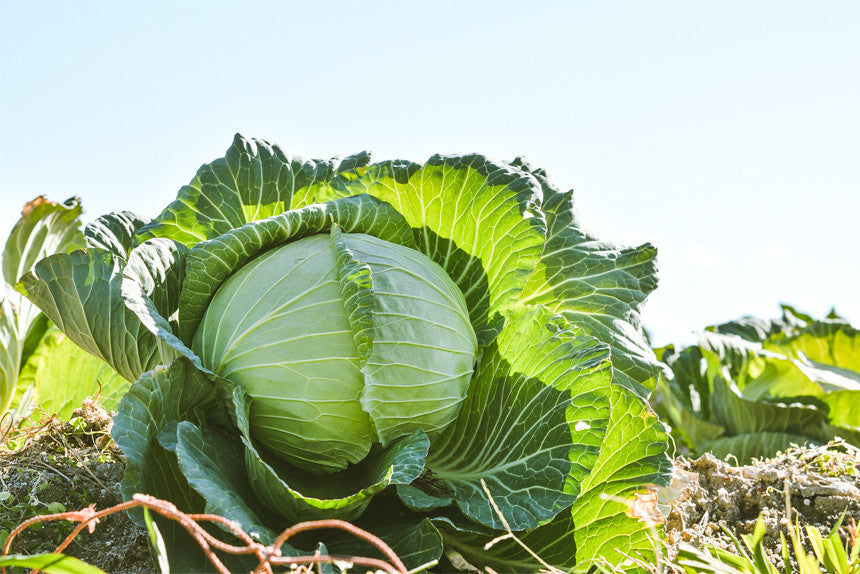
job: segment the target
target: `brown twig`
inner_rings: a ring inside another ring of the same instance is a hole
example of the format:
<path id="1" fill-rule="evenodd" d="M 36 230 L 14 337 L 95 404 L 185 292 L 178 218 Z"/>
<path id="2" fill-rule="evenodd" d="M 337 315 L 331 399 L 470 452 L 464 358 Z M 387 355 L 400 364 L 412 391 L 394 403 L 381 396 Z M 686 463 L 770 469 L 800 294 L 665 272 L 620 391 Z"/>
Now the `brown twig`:
<path id="1" fill-rule="evenodd" d="M 231 574 L 213 550 L 236 555 L 254 555 L 260 560 L 254 574 L 272 574 L 272 565 L 315 564 L 344 562 L 371 567 L 394 574 L 404 574 L 408 572 L 401 560 L 385 542 L 372 534 L 348 522 L 332 519 L 299 523 L 283 531 L 269 547 L 257 542 L 235 522 L 218 515 L 206 514 L 188 514 L 181 511 L 172 503 L 144 494 L 135 494 L 131 500 L 96 512 L 93 505 L 81 510 L 33 517 L 23 522 L 10 532 L 3 549 L 3 556 L 8 555 L 13 541 L 24 529 L 36 523 L 57 520 L 67 520 L 79 523 L 54 551 L 60 554 L 85 527 L 92 532 L 100 519 L 111 514 L 136 507 L 144 507 L 180 524 L 196 541 L 216 569 L 222 574 Z M 319 529 L 340 529 L 374 545 L 388 560 L 357 556 L 323 556 L 319 554 L 295 557 L 281 556 L 281 546 L 291 537 L 301 532 Z M 218 539 L 201 526 L 199 522 L 214 522 L 224 527 L 243 542 L 245 546 L 233 545 Z M 6 569 L 0 569 L 5 574 Z"/>

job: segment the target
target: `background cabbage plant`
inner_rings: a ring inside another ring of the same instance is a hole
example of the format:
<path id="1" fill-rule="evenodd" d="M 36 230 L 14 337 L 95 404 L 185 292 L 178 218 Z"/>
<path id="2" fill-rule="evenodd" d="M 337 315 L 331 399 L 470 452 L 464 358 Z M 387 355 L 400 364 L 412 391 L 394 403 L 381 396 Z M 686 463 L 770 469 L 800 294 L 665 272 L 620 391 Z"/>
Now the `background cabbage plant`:
<path id="1" fill-rule="evenodd" d="M 100 393 L 107 408 L 115 408 L 118 395 L 122 395 L 129 385 L 105 363 L 83 351 L 54 327 L 38 307 L 13 289 L 13 285 L 41 259 L 51 254 L 68 252 L 84 247 L 85 241 L 80 218 L 82 211 L 79 198 L 73 197 L 59 204 L 41 196 L 24 205 L 21 216 L 8 237 L 2 255 L 2 282 L 0 286 L 0 416 L 0 433 L 14 424 L 36 404 L 47 412 L 68 418 L 84 397 Z"/>
<path id="2" fill-rule="evenodd" d="M 143 492 L 171 500 L 185 511 L 218 513 L 237 521 L 264 541 L 295 521 L 328 517 L 351 520 L 384 538 L 411 568 L 439 558 L 448 547 L 476 565 L 507 571 L 536 570 L 534 559 L 508 539 L 485 551 L 483 547 L 504 528 L 482 487 L 483 480 L 510 525 L 544 559 L 562 568 L 603 556 L 616 563 L 628 552 L 650 552 L 646 525 L 629 516 L 627 506 L 602 494 L 630 499 L 669 480 L 666 430 L 646 403 L 660 367 L 640 328 L 639 307 L 656 285 L 653 247 L 619 248 L 583 232 L 574 214 L 572 192 L 560 192 L 541 171 L 520 160 L 496 163 L 480 155 L 433 156 L 424 164 L 399 160 L 371 163 L 367 152 L 333 160 L 310 160 L 291 155 L 275 145 L 237 135 L 225 157 L 203 166 L 160 215 L 148 223 L 126 213 L 106 215 L 88 230 L 86 248 L 45 258 L 17 285 L 69 338 L 134 383 L 120 403 L 112 434 L 127 457 L 123 494 Z M 358 554 L 371 551 L 334 534 L 322 540 L 297 540 L 290 553 L 323 542 L 330 553 Z M 164 532 L 177 567 L 199 568 L 179 531 Z"/>
<path id="3" fill-rule="evenodd" d="M 655 398 L 659 412 L 671 425 L 678 438 L 697 454 L 710 452 L 722 459 L 731 453 L 742 465 L 754 458 L 770 457 L 794 444 L 821 444 L 837 436 L 860 447 L 860 333 L 845 319 L 833 313 L 819 321 L 784 304 L 782 317 L 772 320 L 749 317 L 707 328 L 700 334 L 698 344 L 677 350 L 671 345 L 656 352 L 668 366 L 668 377 L 660 382 Z"/>

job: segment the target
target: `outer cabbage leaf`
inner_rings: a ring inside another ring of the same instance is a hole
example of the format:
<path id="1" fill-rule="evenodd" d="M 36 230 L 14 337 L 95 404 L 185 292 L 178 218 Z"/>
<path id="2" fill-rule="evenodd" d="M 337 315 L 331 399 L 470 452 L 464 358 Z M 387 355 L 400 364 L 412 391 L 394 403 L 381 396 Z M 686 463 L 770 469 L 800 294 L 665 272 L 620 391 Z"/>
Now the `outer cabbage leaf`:
<path id="1" fill-rule="evenodd" d="M 23 274 L 31 270 L 37 261 L 51 254 L 70 251 L 83 245 L 84 239 L 79 227 L 82 209 L 78 198 L 74 197 L 63 203 L 51 202 L 41 196 L 25 205 L 21 217 L 8 237 L 2 256 L 2 269 L 3 279 L 0 283 L 0 415 L 6 412 L 15 396 L 21 367 L 36 349 L 49 325 L 37 306 L 11 288 Z"/>
<path id="2" fill-rule="evenodd" d="M 228 415 L 223 402 L 224 391 L 213 383 L 186 358 L 181 357 L 167 367 L 159 366 L 143 374 L 120 401 L 118 413 L 111 434 L 126 456 L 126 468 L 121 485 L 124 498 L 129 499 L 138 492 L 173 502 L 182 512 L 201 513 L 207 508 L 206 501 L 188 481 L 195 480 L 195 486 L 200 486 L 200 475 L 207 470 L 200 459 L 211 453 L 210 445 L 216 449 L 229 443 L 217 435 L 207 436 L 205 443 L 196 444 L 197 450 L 189 447 L 188 440 L 194 437 L 193 430 L 182 423 L 187 422 L 203 428 L 228 426 Z M 199 550 L 196 542 L 175 522 L 156 518 L 165 541 L 172 570 L 202 572 L 212 567 Z M 253 520 L 243 526 L 264 536 L 271 534 Z M 235 497 L 220 500 L 219 510 L 229 511 Z M 207 485 L 230 479 L 217 476 L 208 476 L 204 481 Z M 241 509 L 233 508 L 231 516 L 238 517 L 252 516 L 253 511 L 243 515 Z M 227 450 L 217 463 L 228 462 L 231 451 Z M 142 515 L 133 513 L 131 517 L 142 524 Z M 177 457 L 177 452 L 183 452 L 182 465 Z M 229 476 L 235 468 L 223 470 Z M 234 486 L 241 493 L 240 484 Z"/>
<path id="3" fill-rule="evenodd" d="M 263 512 L 258 505 L 253 504 L 254 498 L 245 473 L 241 441 L 236 437 L 228 437 L 214 427 L 205 423 L 198 424 L 185 420 L 176 425 L 176 445 L 174 449 L 179 466 L 189 484 L 205 501 L 205 512 L 222 516 L 240 523 L 246 531 L 258 537 L 259 542 L 270 545 L 276 537 L 275 532 L 265 526 L 260 516 Z M 289 546 L 284 549 L 289 553 Z"/>
<path id="4" fill-rule="evenodd" d="M 176 427 L 182 420 L 203 424 L 208 413 L 215 421 L 226 421 L 227 412 L 222 402 L 222 392 L 185 358 L 179 358 L 167 367 L 159 366 L 143 374 L 121 400 L 112 431 L 113 438 L 122 449 L 128 461 L 122 485 L 124 497 L 129 498 L 137 491 L 173 501 L 181 511 L 202 512 L 203 505 L 200 496 L 190 488 L 171 451 L 176 445 Z"/>
<path id="5" fill-rule="evenodd" d="M 406 512 L 392 500 L 386 500 L 383 495 L 374 500 L 370 509 L 363 517 L 355 521 L 356 525 L 372 533 L 382 539 L 398 556 L 408 569 L 413 570 L 440 559 L 443 552 L 443 541 L 442 534 L 429 518 Z M 376 557 L 382 559 L 386 558 L 375 547 L 364 541 L 353 536 L 333 532 L 326 539 L 326 546 L 333 555 Z"/>
<path id="6" fill-rule="evenodd" d="M 67 254 L 58 254 L 41 260 L 32 272 L 25 275 L 15 288 L 37 304 L 54 323 L 79 346 L 107 363 L 123 377 L 133 382 L 142 374 L 157 365 L 168 363 L 176 354 L 171 348 L 162 344 L 159 339 L 127 304 L 122 288 L 125 281 L 126 261 L 100 248 L 90 248 Z M 174 284 L 180 280 L 184 255 L 181 247 L 172 242 L 145 243 L 129 255 L 129 273 L 140 280 L 147 279 L 139 288 L 139 295 L 144 296 L 148 289 L 162 306 L 175 299 L 168 293 L 178 290 Z M 170 317 L 169 309 L 161 309 Z"/>
<path id="7" fill-rule="evenodd" d="M 480 481 L 484 481 L 511 527 L 516 530 L 534 528 L 552 518 L 574 501 L 581 481 L 593 466 L 608 422 L 609 365 L 607 348 L 543 307 L 518 309 L 509 319 L 496 341 L 485 351 L 458 419 L 439 437 L 433 440 L 428 464 L 430 481 L 449 493 L 466 516 L 482 524 L 502 530 L 503 524 L 490 504 Z"/>
<path id="8" fill-rule="evenodd" d="M 416 571 L 420 567 L 439 559 L 443 551 L 442 535 L 436 525 L 425 515 L 411 512 L 403 507 L 396 498 L 388 491 L 375 497 L 368 509 L 361 517 L 353 521 L 355 525 L 381 538 L 398 556 L 409 571 Z M 331 555 L 376 557 L 380 559 L 387 560 L 376 547 L 365 541 L 343 531 L 332 530 L 318 533 Z"/>
<path id="9" fill-rule="evenodd" d="M 543 362 L 555 369 L 570 369 L 567 375 L 581 368 L 577 382 L 568 386 L 574 393 L 574 404 L 591 405 L 610 417 L 577 426 L 575 421 L 587 422 L 568 409 L 569 432 L 578 440 L 589 435 L 598 439 L 599 453 L 584 467 L 572 466 L 565 489 L 578 495 L 570 509 L 563 510 L 550 520 L 517 535 L 544 560 L 556 567 L 567 568 L 605 556 L 616 564 L 627 554 L 641 553 L 647 557 L 653 548 L 647 525 L 628 515 L 628 507 L 624 504 L 601 498 L 604 493 L 631 500 L 637 491 L 669 483 L 672 462 L 666 453 L 666 429 L 637 395 L 618 383 L 610 383 L 612 372 L 607 361 L 608 347 L 576 329 L 577 338 L 568 338 L 564 345 L 549 344 L 547 359 L 538 359 L 521 347 L 514 355 L 525 361 Z M 537 571 L 542 565 L 513 541 L 508 540 L 497 543 L 489 551 L 483 547 L 497 533 L 447 512 L 433 519 L 442 531 L 446 545 L 456 549 L 478 567 L 491 567 L 500 572 Z M 506 502 L 503 489 L 490 486 L 491 493 L 506 517 L 517 516 Z M 536 334 L 515 323 L 516 315 L 510 321 L 512 334 L 522 332 L 521 346 Z M 563 361 L 556 355 L 561 349 L 572 350 L 571 343 L 580 344 L 576 352 Z M 427 466 L 433 469 L 433 448 Z M 547 348 L 547 341 L 539 339 L 541 349 Z M 565 386 L 563 377 L 555 380 Z M 593 385 L 598 392 L 586 390 Z"/>
<path id="10" fill-rule="evenodd" d="M 642 329 L 639 308 L 649 293 L 657 287 L 655 259 L 657 249 L 649 243 L 635 248 L 622 248 L 599 240 L 581 228 L 575 217 L 572 191 L 562 192 L 547 178 L 544 170 L 533 170 L 520 159 L 515 164 L 534 175 L 541 182 L 543 199 L 540 207 L 546 215 L 547 235 L 540 258 L 524 287 L 520 301 L 529 304 L 543 304 L 611 347 L 613 352 L 614 381 L 626 386 L 646 400 L 660 371 L 660 365 L 649 345 Z"/>
<path id="11" fill-rule="evenodd" d="M 643 556 L 646 561 L 653 558 L 653 545 L 648 524 L 631 515 L 628 504 L 636 499 L 639 492 L 668 484 L 671 476 L 672 463 L 667 454 L 667 437 L 665 427 L 640 398 L 623 385 L 611 383 L 610 416 L 598 457 L 587 476 L 582 480 L 579 494 L 570 509 L 563 511 L 550 521 L 536 528 L 518 534 L 525 544 L 544 560 L 555 567 L 569 569 L 604 557 L 614 564 L 620 563 L 626 555 Z M 451 515 L 433 519 L 442 531 L 446 544 L 458 550 L 469 562 L 478 566 L 489 566 L 500 572 L 538 571 L 542 565 L 513 541 L 507 540 L 498 543 L 489 550 L 484 550 L 484 544 L 498 535 L 471 522 L 466 522 Z M 603 496 L 627 500 L 627 504 Z"/>
<path id="12" fill-rule="evenodd" d="M 417 522 L 413 520 L 400 521 L 396 517 L 392 517 L 381 524 L 358 522 L 362 527 L 371 531 L 389 545 L 408 568 L 414 569 L 440 559 L 443 549 L 443 542 L 442 535 L 428 517 Z M 349 554 L 354 555 L 373 556 L 372 551 L 369 547 L 356 545 L 353 541 Z M 339 548 L 332 545 L 332 551 Z"/>
<path id="13" fill-rule="evenodd" d="M 630 515 L 628 505 L 605 497 L 618 497 L 631 501 L 636 497 L 636 493 L 668 485 L 671 479 L 672 461 L 667 454 L 667 429 L 646 404 L 627 388 L 613 381 L 610 403 L 610 421 L 606 437 L 602 443 L 599 457 L 589 475 L 582 483 L 580 495 L 571 510 L 575 526 L 576 556 L 578 562 L 587 562 L 604 556 L 613 564 L 621 562 L 625 555 L 641 555 L 653 558 L 653 545 L 648 524 Z M 547 553 L 552 549 L 552 536 L 545 543 Z"/>
<path id="14" fill-rule="evenodd" d="M 87 246 L 101 248 L 120 258 L 125 259 L 132 247 L 134 234 L 138 229 L 149 222 L 131 212 L 124 211 L 110 213 L 102 216 L 87 225 L 84 230 Z"/>
<path id="15" fill-rule="evenodd" d="M 240 386 L 232 393 L 236 416 L 245 452 L 245 462 L 251 486 L 259 499 L 271 510 L 293 522 L 331 518 L 353 520 L 363 513 L 374 496 L 391 484 L 409 484 L 422 473 L 430 442 L 422 431 L 417 431 L 409 437 L 405 437 L 376 456 L 371 455 L 358 465 L 342 473 L 325 475 L 325 479 L 282 462 L 258 449 L 250 433 L 249 416 L 251 406 Z"/>
<path id="16" fill-rule="evenodd" d="M 343 169 L 351 169 L 368 163 L 369 155 L 363 152 L 342 160 L 312 160 L 290 155 L 278 147 L 262 140 L 252 140 L 237 134 L 225 157 L 201 167 L 193 180 L 179 191 L 177 198 L 151 223 L 138 230 L 135 240 L 137 244 L 151 238 L 160 237 L 172 239 L 190 247 L 201 241 L 214 238 L 253 221 L 258 221 L 313 202 L 309 199 L 336 174 Z"/>

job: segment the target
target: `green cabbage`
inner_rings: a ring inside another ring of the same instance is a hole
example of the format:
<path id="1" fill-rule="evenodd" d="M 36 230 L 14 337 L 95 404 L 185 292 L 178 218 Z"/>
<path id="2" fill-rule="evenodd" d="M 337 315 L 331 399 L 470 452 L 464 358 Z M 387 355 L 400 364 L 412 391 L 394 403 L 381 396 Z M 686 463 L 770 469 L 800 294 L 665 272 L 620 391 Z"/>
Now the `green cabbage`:
<path id="1" fill-rule="evenodd" d="M 46 258 L 17 285 L 69 338 L 134 383 L 120 402 L 112 433 L 127 458 L 123 494 L 143 492 L 171 500 L 182 510 L 223 514 L 265 542 L 296 521 L 324 518 L 350 520 L 384 538 L 411 568 L 442 558 L 444 548 L 455 550 L 477 566 L 510 572 L 538 570 L 534 557 L 508 538 L 485 550 L 483 545 L 510 527 L 556 567 L 567 568 L 604 557 L 617 564 L 628 555 L 654 552 L 647 525 L 630 516 L 625 501 L 670 479 L 666 431 L 646 402 L 660 367 L 640 328 L 639 307 L 656 285 L 653 245 L 622 249 L 584 232 L 574 215 L 572 193 L 559 191 L 542 172 L 521 160 L 494 162 L 481 155 L 433 156 L 424 164 L 395 160 L 371 164 L 367 153 L 331 160 L 308 160 L 262 141 L 237 136 L 225 157 L 203 166 L 155 220 L 128 227 L 129 217 L 110 213 L 87 236 L 87 248 Z M 161 524 L 169 555 L 177 570 L 201 570 L 206 563 L 182 530 Z M 319 538 L 331 553 L 359 555 L 371 550 L 328 531 Z M 314 539 L 282 550 L 299 555 L 314 547 Z"/>
<path id="2" fill-rule="evenodd" d="M 697 453 L 710 452 L 721 458 L 731 455 L 745 465 L 755 458 L 769 458 L 795 444 L 819 445 L 837 437 L 860 447 L 860 332 L 846 320 L 832 313 L 824 319 L 817 320 L 784 304 L 781 318 L 770 320 L 751 317 L 708 327 L 700 334 L 698 344 L 677 350 L 671 345 L 658 351 L 669 368 L 655 395 L 655 403 L 675 429 L 678 440 Z"/>
<path id="3" fill-rule="evenodd" d="M 221 286 L 206 311 L 191 346 L 205 366 L 244 388 L 252 403 L 250 427 L 252 435 L 273 453 L 308 470 L 341 470 L 364 459 L 375 442 L 386 444 L 420 429 L 434 436 L 455 419 L 472 375 L 477 343 L 462 293 L 438 265 L 419 252 L 363 234 L 317 234 L 274 249 L 242 267 Z M 367 298 L 359 309 L 351 278 L 365 271 Z"/>

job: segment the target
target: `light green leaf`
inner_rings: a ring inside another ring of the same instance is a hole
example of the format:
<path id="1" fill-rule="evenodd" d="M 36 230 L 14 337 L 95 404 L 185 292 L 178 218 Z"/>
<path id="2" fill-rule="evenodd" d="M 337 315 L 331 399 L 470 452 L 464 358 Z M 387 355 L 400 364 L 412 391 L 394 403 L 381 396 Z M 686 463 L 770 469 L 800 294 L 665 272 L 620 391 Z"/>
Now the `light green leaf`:
<path id="1" fill-rule="evenodd" d="M 14 285 L 24 273 L 29 272 L 39 260 L 54 253 L 68 252 L 84 246 L 84 238 L 79 228 L 82 210 L 79 198 L 73 197 L 62 203 L 55 203 L 40 196 L 25 205 L 20 219 L 14 227 L 8 238 L 3 252 L 2 261 L 3 278 L 6 284 Z"/>
<path id="2" fill-rule="evenodd" d="M 496 341 L 486 349 L 458 418 L 441 436 L 433 440 L 428 465 L 432 479 L 445 486 L 464 513 L 473 520 L 500 529 L 503 524 L 491 506 L 479 481 L 483 479 L 512 528 L 516 530 L 531 528 L 549 520 L 570 504 L 578 493 L 579 481 L 585 477 L 594 464 L 607 425 L 609 384 L 608 349 L 593 338 L 586 335 L 543 307 L 531 308 L 523 307 L 512 314 Z"/>
<path id="3" fill-rule="evenodd" d="M 108 364 L 83 350 L 61 332 L 54 327 L 46 335 L 42 343 L 29 359 L 20 380 L 33 383 L 35 390 L 35 402 L 48 413 L 55 413 L 65 419 L 70 418 L 74 409 L 79 407 L 85 398 L 98 396 L 101 404 L 109 411 L 116 410 L 119 400 L 129 387 L 130 383 L 114 371 Z"/>
<path id="4" fill-rule="evenodd" d="M 248 139 L 236 133 L 232 146 L 226 151 L 226 156 L 201 167 L 193 180 L 179 191 L 177 199 L 149 224 L 137 231 L 136 240 L 138 244 L 150 238 L 161 237 L 172 239 L 190 247 L 204 240 L 212 239 L 250 222 L 262 220 L 311 203 L 320 186 L 324 185 L 341 169 L 349 169 L 366 164 L 370 156 L 364 152 L 341 161 L 335 160 L 310 160 L 288 154 L 278 147 L 261 140 Z"/>
<path id="5" fill-rule="evenodd" d="M 8 409 L 16 393 L 20 368 L 36 348 L 48 325 L 38 307 L 11 288 L 21 276 L 31 270 L 37 261 L 51 254 L 71 251 L 84 245 L 84 239 L 79 227 L 82 210 L 78 198 L 71 198 L 63 203 L 50 202 L 42 195 L 25 205 L 21 217 L 8 237 L 2 256 L 2 267 L 3 279 L 0 283 L 0 415 Z"/>
<path id="6" fill-rule="evenodd" d="M 157 525 L 154 521 L 148 507 L 144 507 L 143 512 L 145 525 L 149 535 L 150 551 L 159 567 L 161 574 L 169 574 L 170 571 L 169 560 L 164 540 Z"/>
<path id="7" fill-rule="evenodd" d="M 624 386 L 612 384 L 611 411 L 609 428 L 600 450 L 600 455 L 590 474 L 582 483 L 581 494 L 571 509 L 575 533 L 577 562 L 586 562 L 604 556 L 612 563 L 619 563 L 626 554 L 633 555 L 640 553 L 647 557 L 653 555 L 653 542 L 649 539 L 650 531 L 646 523 L 628 515 L 629 506 L 611 499 L 605 499 L 604 495 L 619 497 L 632 501 L 636 493 L 651 488 L 667 485 L 671 480 L 672 462 L 667 453 L 667 434 L 664 426 L 642 400 Z M 539 554 L 545 547 L 539 546 L 535 549 Z"/>
<path id="8" fill-rule="evenodd" d="M 103 570 L 70 556 L 56 553 L 46 553 L 34 555 L 12 555 L 0 556 L 0 567 L 16 567 L 36 569 L 47 574 L 106 574 Z"/>
<path id="9" fill-rule="evenodd" d="M 820 380 L 815 380 L 811 377 L 813 369 L 806 368 L 800 361 L 780 358 L 759 356 L 754 364 L 750 364 L 741 378 L 745 381 L 741 393 L 746 400 L 776 402 L 794 397 L 816 397 L 821 398 L 825 395 L 825 391 L 820 383 L 833 377 L 828 377 L 829 373 L 822 373 L 825 377 L 814 377 Z"/>
<path id="10" fill-rule="evenodd" d="M 4 296 L 0 289 L 0 417 L 7 410 L 16 394 L 16 389 L 19 379 L 20 366 L 24 341 L 19 336 L 17 326 L 17 314 L 10 298 Z"/>
<path id="11" fill-rule="evenodd" d="M 536 264 L 544 242 L 545 224 L 539 208 L 541 188 L 530 175 L 508 165 L 495 163 L 480 155 L 450 156 L 435 155 L 422 165 L 400 160 L 388 161 L 343 173 L 332 182 L 332 187 L 320 191 L 328 198 L 366 193 L 392 204 L 404 217 L 413 230 L 418 249 L 441 266 L 460 288 L 465 296 L 479 344 L 486 345 L 501 329 L 505 315 L 518 298 L 527 277 Z"/>
<path id="12" fill-rule="evenodd" d="M 820 399 L 829 406 L 829 422 L 834 425 L 850 427 L 857 427 L 860 431 L 860 393 L 852 390 L 847 390 L 843 391 L 836 391 L 829 393 Z M 853 443 L 859 446 L 860 443 Z"/>
<path id="13" fill-rule="evenodd" d="M 640 323 L 639 308 L 647 296 L 657 285 L 655 261 L 656 248 L 648 243 L 634 248 L 624 248 L 599 240 L 582 229 L 575 218 L 572 191 L 562 193 L 541 170 L 533 171 L 519 160 L 514 164 L 533 174 L 542 184 L 543 201 L 540 206 L 546 216 L 547 229 L 546 240 L 538 263 L 532 266 L 532 272 L 523 290 L 520 301 L 529 304 L 543 304 L 611 347 L 615 382 L 625 385 L 643 398 L 647 398 L 656 381 L 660 366 L 648 344 Z"/>
<path id="14" fill-rule="evenodd" d="M 860 331 L 841 321 L 817 321 L 793 335 L 784 337 L 773 337 L 764 343 L 764 349 L 780 353 L 816 368 L 821 371 L 829 371 L 848 379 L 845 384 L 852 390 L 860 390 Z"/>

